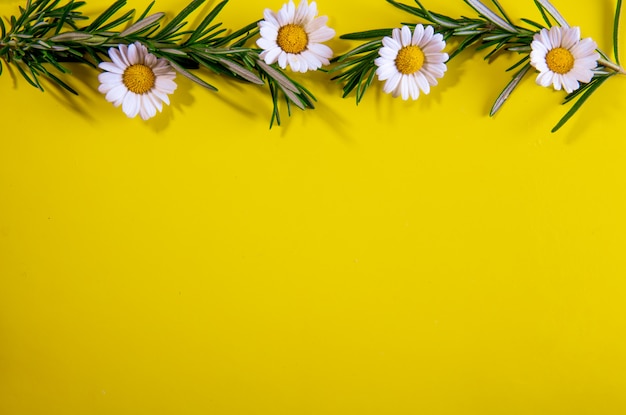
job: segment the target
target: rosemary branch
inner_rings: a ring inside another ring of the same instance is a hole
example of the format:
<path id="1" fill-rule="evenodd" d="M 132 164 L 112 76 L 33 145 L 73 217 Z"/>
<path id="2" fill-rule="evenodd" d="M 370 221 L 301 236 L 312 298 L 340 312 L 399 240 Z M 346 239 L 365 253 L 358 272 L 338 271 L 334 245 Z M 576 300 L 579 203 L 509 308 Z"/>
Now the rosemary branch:
<path id="1" fill-rule="evenodd" d="M 207 89 L 217 91 L 215 87 L 194 73 L 196 69 L 205 68 L 216 74 L 235 80 L 258 85 L 267 85 L 274 105 L 270 125 L 280 124 L 279 103 L 282 94 L 289 109 L 292 104 L 301 109 L 313 108 L 314 97 L 309 91 L 294 81 L 283 71 L 275 65 L 266 65 L 259 59 L 259 49 L 244 46 L 259 32 L 256 21 L 234 31 L 230 31 L 214 21 L 229 0 L 224 0 L 215 5 L 195 28 L 189 29 L 186 19 L 207 0 L 193 0 L 166 24 L 164 24 L 165 13 L 150 13 L 154 1 L 136 18 L 134 9 L 122 12 L 127 0 L 117 0 L 87 25 L 80 25 L 90 19 L 79 10 L 86 2 L 71 0 L 63 5 L 60 0 L 27 0 L 26 5 L 19 8 L 19 15 L 10 17 L 8 28 L 0 18 L 0 75 L 4 64 L 14 66 L 29 84 L 43 91 L 39 77 L 44 77 L 73 94 L 78 93 L 62 78 L 72 74 L 65 62 L 77 62 L 94 68 L 107 57 L 109 48 L 139 42 L 146 46 L 151 54 L 167 60 L 177 72 Z"/>
<path id="2" fill-rule="evenodd" d="M 492 116 L 498 111 L 521 82 L 531 71 L 530 59 L 531 45 L 537 32 L 556 23 L 562 27 L 569 28 L 567 21 L 548 0 L 533 0 L 545 24 L 525 18 L 521 19 L 521 24 L 514 24 L 497 0 L 491 0 L 497 10 L 493 10 L 480 0 L 462 0 L 478 14 L 474 17 L 451 17 L 428 9 L 418 0 L 414 0 L 416 6 L 408 5 L 392 0 L 386 0 L 391 5 L 413 16 L 418 22 L 433 26 L 435 32 L 440 33 L 445 41 L 458 40 L 449 54 L 449 61 L 471 47 L 476 51 L 485 51 L 485 60 L 489 60 L 502 53 L 509 52 L 521 55 L 520 59 L 506 71 L 517 70 L 513 77 L 496 99 L 490 113 Z M 391 36 L 392 28 L 370 30 L 342 35 L 341 39 L 361 41 L 359 45 L 334 59 L 335 66 L 330 71 L 336 74 L 332 79 L 343 83 L 343 98 L 355 92 L 357 106 L 373 82 L 377 68 L 375 64 L 384 36 Z M 602 57 L 596 63 L 605 70 L 596 70 L 592 81 L 567 96 L 564 103 L 578 99 L 571 109 L 559 122 L 553 131 L 558 130 L 577 111 L 593 92 L 610 77 L 616 74 L 626 74 L 625 70 L 619 63 L 617 36 L 622 1 L 618 0 L 614 24 L 614 52 L 616 62 L 611 61 L 606 54 L 598 50 Z M 413 29 L 417 23 L 403 23 Z"/>

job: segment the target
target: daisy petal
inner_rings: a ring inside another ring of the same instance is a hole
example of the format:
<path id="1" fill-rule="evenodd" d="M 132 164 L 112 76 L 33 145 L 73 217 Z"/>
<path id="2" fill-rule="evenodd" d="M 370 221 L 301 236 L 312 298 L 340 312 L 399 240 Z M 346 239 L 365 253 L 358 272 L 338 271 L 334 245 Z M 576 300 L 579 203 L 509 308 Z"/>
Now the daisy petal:
<path id="1" fill-rule="evenodd" d="M 447 70 L 445 63 L 449 58 L 447 54 L 442 52 L 446 45 L 441 34 L 435 34 L 433 27 L 416 24 L 413 34 L 408 26 L 392 29 L 392 36 L 383 38 L 382 42 L 383 46 L 378 51 L 379 56 L 374 62 L 377 68 L 375 73 L 380 81 L 385 81 L 383 91 L 406 100 L 410 98 L 414 100 L 419 98 L 421 90 L 425 95 L 429 93 L 432 86 L 437 85 L 437 78 L 441 78 Z M 396 63 L 401 50 L 403 53 L 402 65 Z M 417 48 L 405 49 L 406 45 L 411 45 Z M 423 62 L 419 56 L 418 52 L 423 56 Z M 411 74 L 406 72 L 414 70 Z"/>
<path id="2" fill-rule="evenodd" d="M 546 87 L 552 86 L 556 90 L 564 89 L 568 94 L 580 88 L 580 82 L 587 83 L 593 79 L 595 67 L 600 56 L 596 51 L 598 45 L 590 38 L 580 40 L 580 28 L 576 27 L 569 28 L 565 27 L 553 27 L 549 29 L 543 29 L 536 35 L 531 43 L 530 64 L 540 72 L 536 80 L 537 84 Z"/>
<path id="3" fill-rule="evenodd" d="M 326 26 L 328 20 L 326 16 L 317 17 L 317 6 L 315 2 L 308 3 L 308 0 L 301 0 L 296 8 L 293 0 L 289 0 L 275 13 L 268 9 L 264 11 L 264 20 L 258 23 L 260 36 L 256 43 L 258 47 L 262 49 L 260 56 L 268 65 L 278 62 L 278 66 L 283 69 L 288 67 L 295 72 L 304 72 L 318 69 L 323 65 L 328 65 L 333 54 L 332 49 L 321 43 L 333 38 L 335 34 L 334 30 Z M 290 26 L 290 30 L 280 31 L 284 26 Z"/>
<path id="4" fill-rule="evenodd" d="M 138 95 L 133 93 L 127 93 L 124 98 L 122 105 L 122 109 L 125 114 L 130 118 L 134 118 L 139 112 L 140 108 L 140 99 Z"/>
<path id="5" fill-rule="evenodd" d="M 122 110 L 128 117 L 133 118 L 139 115 L 142 119 L 146 120 L 156 115 L 157 111 L 161 111 L 163 102 L 169 104 L 169 95 L 178 87 L 174 81 L 176 74 L 166 59 L 158 58 L 149 52 L 143 44 L 136 42 L 129 45 L 120 45 L 109 50 L 109 56 L 113 62 L 101 62 L 98 67 L 104 71 L 97 77 L 100 82 L 98 89 L 100 93 L 105 94 L 105 99 L 110 102 L 116 107 L 122 106 Z"/>

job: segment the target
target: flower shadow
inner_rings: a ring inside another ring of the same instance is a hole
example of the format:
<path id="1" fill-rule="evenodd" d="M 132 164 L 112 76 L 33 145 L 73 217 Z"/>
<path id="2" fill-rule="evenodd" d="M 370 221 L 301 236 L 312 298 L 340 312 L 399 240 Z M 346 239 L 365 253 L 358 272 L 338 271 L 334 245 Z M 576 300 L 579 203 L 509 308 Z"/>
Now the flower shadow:
<path id="1" fill-rule="evenodd" d="M 195 100 L 191 92 L 192 86 L 200 87 L 185 79 L 181 80 L 181 76 L 177 76 L 177 88 L 170 99 L 170 108 L 166 108 L 164 107 L 163 112 L 148 120 L 146 122 L 150 129 L 155 133 L 163 133 L 177 117 L 177 114 L 184 114 L 187 107 L 191 107 Z"/>

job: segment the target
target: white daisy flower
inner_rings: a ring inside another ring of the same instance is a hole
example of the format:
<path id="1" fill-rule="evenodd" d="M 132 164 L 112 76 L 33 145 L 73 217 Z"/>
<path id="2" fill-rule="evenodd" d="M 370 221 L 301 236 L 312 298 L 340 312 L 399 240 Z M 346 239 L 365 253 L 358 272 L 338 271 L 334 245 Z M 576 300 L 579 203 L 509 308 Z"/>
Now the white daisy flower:
<path id="1" fill-rule="evenodd" d="M 587 83 L 591 81 L 594 74 L 593 70 L 597 67 L 597 62 L 600 56 L 596 51 L 598 45 L 590 38 L 580 39 L 580 27 L 569 28 L 556 26 L 549 29 L 543 29 L 535 35 L 531 44 L 530 63 L 540 72 L 536 80 L 537 84 L 546 87 L 553 85 L 554 89 L 559 90 L 563 89 L 569 94 L 580 87 L 579 82 Z"/>
<path id="2" fill-rule="evenodd" d="M 421 24 L 416 24 L 413 34 L 408 26 L 403 26 L 392 30 L 392 37 L 384 37 L 382 41 L 383 46 L 379 51 L 380 56 L 375 61 L 377 68 L 376 73 L 380 81 L 386 81 L 383 89 L 387 93 L 392 93 L 394 97 L 401 96 L 404 101 L 410 97 L 414 100 L 418 99 L 421 90 L 424 94 L 430 93 L 430 87 L 438 84 L 437 78 L 442 78 L 447 69 L 445 63 L 448 59 L 448 53 L 441 53 L 446 44 L 441 34 L 435 34 L 432 26 L 425 27 Z"/>
<path id="3" fill-rule="evenodd" d="M 159 58 L 148 52 L 147 48 L 138 41 L 130 45 L 121 45 L 117 48 L 110 48 L 108 53 L 113 62 L 102 62 L 98 66 L 106 72 L 101 73 L 98 78 L 101 84 L 98 89 L 101 93 L 106 94 L 107 101 L 112 102 L 116 108 L 122 105 L 122 110 L 128 117 L 133 118 L 139 114 L 142 119 L 146 120 L 156 115 L 157 110 L 161 113 L 163 101 L 169 105 L 169 95 L 178 87 L 174 81 L 176 74 L 166 59 Z"/>
<path id="4" fill-rule="evenodd" d="M 309 70 L 317 70 L 323 65 L 328 65 L 333 53 L 329 47 L 320 43 L 332 39 L 335 35 L 335 31 L 326 26 L 327 16 L 316 17 L 317 13 L 317 7 L 315 1 L 308 4 L 307 0 L 302 0 L 297 8 L 292 0 L 290 0 L 276 13 L 269 9 L 264 9 L 264 20 L 259 22 L 261 36 L 256 43 L 263 50 L 259 55 L 268 64 L 278 63 L 283 70 L 289 65 L 292 71 L 299 72 L 305 72 Z"/>

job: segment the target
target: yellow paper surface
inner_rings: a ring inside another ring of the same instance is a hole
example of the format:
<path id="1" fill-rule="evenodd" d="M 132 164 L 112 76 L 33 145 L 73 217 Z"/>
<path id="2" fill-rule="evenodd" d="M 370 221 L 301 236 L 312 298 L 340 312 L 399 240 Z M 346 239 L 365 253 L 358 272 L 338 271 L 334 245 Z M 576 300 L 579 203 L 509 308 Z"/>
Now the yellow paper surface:
<path id="1" fill-rule="evenodd" d="M 569 107 L 559 105 L 565 94 L 536 86 L 529 76 L 494 119 L 487 116 L 490 106 L 511 76 L 504 71 L 517 57 L 503 55 L 490 63 L 468 51 L 448 64 L 448 73 L 429 95 L 408 103 L 384 94 L 377 80 L 358 107 L 326 73 L 293 75 L 317 97 L 316 110 L 283 113 L 283 127 L 268 129 L 272 103 L 265 89 L 203 74 L 221 90 L 213 94 L 180 76 L 171 106 L 153 120 L 129 119 L 97 92 L 97 70 L 71 65 L 74 75 L 66 78 L 82 95 L 72 97 L 47 83 L 42 94 L 6 65 L 0 78 L 2 130 L 0 138 L 0 415 L 149 414 L 302 414 L 557 415 L 626 413 L 626 223 L 625 76 L 611 78 L 558 134 L 549 131 Z M 415 20 L 381 0 L 353 2 L 318 0 L 318 8 L 339 34 L 388 27 Z M 611 30 L 615 2 L 554 1 L 562 14 L 607 52 L 612 51 Z M 279 9 L 281 1 L 231 0 L 217 20 L 233 30 L 262 17 L 263 8 Z M 513 18 L 540 19 L 532 1 L 500 1 Z M 431 9 L 456 16 L 474 13 L 462 1 L 424 1 Z M 172 17 L 186 2 L 158 0 L 154 7 Z M 84 10 L 93 18 L 108 6 L 108 1 L 90 0 Z M 16 13 L 21 1 L 1 1 L 2 17 Z M 336 38 L 328 43 L 338 54 L 356 44 Z M 131 0 L 127 7 L 143 9 L 148 3 Z"/>

